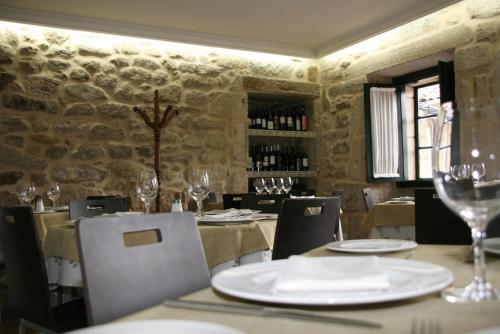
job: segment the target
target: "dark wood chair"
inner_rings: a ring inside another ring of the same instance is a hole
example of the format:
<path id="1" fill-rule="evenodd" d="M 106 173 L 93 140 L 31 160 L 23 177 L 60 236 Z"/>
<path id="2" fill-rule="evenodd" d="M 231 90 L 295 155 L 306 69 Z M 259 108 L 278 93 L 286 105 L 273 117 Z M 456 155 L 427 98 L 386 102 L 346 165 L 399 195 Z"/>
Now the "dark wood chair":
<path id="1" fill-rule="evenodd" d="M 129 210 L 130 206 L 130 198 L 114 197 L 107 197 L 107 198 L 87 200 L 78 200 L 70 201 L 69 206 L 69 211 L 70 219 L 77 219 L 81 217 L 85 217 L 87 218 L 97 216 L 106 213 L 124 212 Z"/>
<path id="2" fill-rule="evenodd" d="M 333 241 L 338 229 L 338 220 L 340 208 L 338 196 L 337 197 L 323 198 L 299 199 L 297 198 L 284 200 L 278 217 L 274 242 L 272 258 L 274 260 L 287 258 L 292 255 L 298 255 Z"/>
<path id="3" fill-rule="evenodd" d="M 290 194 L 294 196 L 315 196 L 316 194 L 316 193 L 315 189 L 291 189 Z"/>
<path id="4" fill-rule="evenodd" d="M 470 229 L 464 221 L 447 207 L 439 198 L 434 188 L 423 188 L 419 189 L 415 189 L 415 230 L 417 243 L 428 244 L 471 244 L 472 242 Z"/>
<path id="5" fill-rule="evenodd" d="M 39 243 L 35 219 L 31 207 L 0 208 L 0 238 L 4 253 L 7 274 L 8 294 L 8 309 L 20 316 L 20 333 L 25 333 L 26 327 L 45 333 L 65 332 L 87 326 L 87 322 L 84 304 L 82 298 L 53 307 L 51 305 L 49 287 L 44 256 Z"/>
<path id="6" fill-rule="evenodd" d="M 240 209 L 241 207 L 243 195 L 246 195 L 246 193 L 235 193 L 233 194 L 223 194 L 223 205 L 224 209 L 229 209 L 231 208 Z"/>
<path id="7" fill-rule="evenodd" d="M 89 321 L 93 325 L 104 323 L 134 312 L 160 303 L 165 299 L 178 297 L 206 287 L 210 285 L 209 271 L 196 222 L 191 212 L 119 217 L 107 217 L 91 218 L 79 221 L 75 227 L 79 246 L 85 297 Z"/>
<path id="8" fill-rule="evenodd" d="M 284 199 L 289 198 L 289 195 L 283 194 L 260 195 L 256 194 L 246 194 L 242 196 L 242 200 L 241 209 L 245 209 L 258 210 L 263 213 L 279 213 L 282 203 Z"/>

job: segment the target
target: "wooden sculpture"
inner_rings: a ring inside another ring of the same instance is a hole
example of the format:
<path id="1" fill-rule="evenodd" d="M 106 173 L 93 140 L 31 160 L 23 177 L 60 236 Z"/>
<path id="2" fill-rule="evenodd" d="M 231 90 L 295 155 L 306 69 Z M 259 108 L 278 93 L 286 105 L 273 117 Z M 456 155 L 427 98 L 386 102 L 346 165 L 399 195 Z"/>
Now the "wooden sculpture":
<path id="1" fill-rule="evenodd" d="M 159 92 L 159 91 L 155 89 L 154 96 L 154 121 L 152 121 L 145 111 L 140 109 L 139 107 L 134 107 L 133 110 L 138 113 L 142 118 L 148 127 L 152 128 L 154 133 L 155 157 L 155 171 L 157 176 L 158 182 L 158 193 L 156 197 L 156 211 L 161 213 L 161 180 L 160 157 L 160 147 L 161 129 L 167 126 L 173 118 L 178 112 L 173 110 L 173 106 L 168 105 L 164 111 L 162 116 L 160 120 Z"/>

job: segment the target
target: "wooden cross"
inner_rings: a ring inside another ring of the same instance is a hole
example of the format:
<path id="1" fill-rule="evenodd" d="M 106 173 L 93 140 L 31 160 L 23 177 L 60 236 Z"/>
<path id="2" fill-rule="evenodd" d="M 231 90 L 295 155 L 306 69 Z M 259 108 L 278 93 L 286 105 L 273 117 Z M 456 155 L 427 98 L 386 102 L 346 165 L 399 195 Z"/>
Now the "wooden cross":
<path id="1" fill-rule="evenodd" d="M 133 110 L 138 113 L 142 118 L 148 127 L 152 128 L 154 132 L 155 156 L 155 171 L 157 176 L 158 182 L 158 193 L 156 197 L 156 211 L 159 212 L 161 211 L 161 181 L 160 158 L 160 145 L 161 129 L 167 126 L 173 118 L 174 116 L 178 114 L 178 111 L 174 111 L 172 106 L 168 105 L 164 110 L 163 115 L 160 120 L 159 92 L 158 90 L 154 90 L 154 121 L 152 121 L 145 111 L 137 107 L 134 107 Z"/>

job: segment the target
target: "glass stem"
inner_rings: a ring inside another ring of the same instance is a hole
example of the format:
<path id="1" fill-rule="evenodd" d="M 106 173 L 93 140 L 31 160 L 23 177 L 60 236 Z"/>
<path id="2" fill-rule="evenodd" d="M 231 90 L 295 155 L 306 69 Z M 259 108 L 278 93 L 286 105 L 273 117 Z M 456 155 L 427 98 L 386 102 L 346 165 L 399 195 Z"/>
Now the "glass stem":
<path id="1" fill-rule="evenodd" d="M 201 217 L 202 211 L 202 200 L 198 200 L 196 201 L 197 203 L 197 216 L 200 217 Z"/>
<path id="2" fill-rule="evenodd" d="M 148 201 L 144 201 L 145 210 L 145 214 L 149 214 L 150 212 L 149 208 L 150 206 L 150 202 Z"/>
<path id="3" fill-rule="evenodd" d="M 472 237 L 473 241 L 474 263 L 474 281 L 477 283 L 482 284 L 486 282 L 485 273 L 485 260 L 484 253 L 482 245 L 484 240 L 486 236 L 485 229 L 485 224 L 476 224 L 479 226 L 471 228 Z"/>

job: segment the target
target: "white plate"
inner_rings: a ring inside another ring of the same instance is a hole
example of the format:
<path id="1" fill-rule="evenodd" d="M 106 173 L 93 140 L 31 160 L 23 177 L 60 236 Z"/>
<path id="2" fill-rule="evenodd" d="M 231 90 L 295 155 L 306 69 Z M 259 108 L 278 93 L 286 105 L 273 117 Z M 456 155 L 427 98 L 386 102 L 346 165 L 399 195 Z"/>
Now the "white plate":
<path id="1" fill-rule="evenodd" d="M 415 197 L 407 196 L 403 196 L 401 197 L 397 197 L 390 199 L 393 201 L 414 201 L 415 199 Z"/>
<path id="2" fill-rule="evenodd" d="M 390 288 L 386 290 L 356 291 L 347 291 L 286 293 L 272 292 L 273 282 L 256 283 L 255 277 L 259 275 L 276 272 L 289 260 L 280 260 L 256 263 L 238 267 L 234 267 L 216 274 L 211 281 L 212 287 L 223 293 L 235 297 L 262 302 L 296 305 L 352 305 L 394 301 L 422 296 L 439 291 L 449 286 L 453 281 L 453 276 L 450 271 L 440 266 L 420 261 L 386 258 L 379 258 L 381 268 L 389 276 Z M 329 257 L 329 261 L 335 259 L 342 261 L 353 257 L 342 257 Z"/>
<path id="3" fill-rule="evenodd" d="M 500 238 L 488 238 L 483 241 L 483 247 L 484 251 L 500 255 Z"/>
<path id="4" fill-rule="evenodd" d="M 328 243 L 325 247 L 329 250 L 340 252 L 355 253 L 382 253 L 409 250 L 413 249 L 417 247 L 417 243 L 413 241 L 406 240 L 386 239 L 358 239 L 356 240 L 350 240 Z"/>
<path id="5" fill-rule="evenodd" d="M 70 332 L 72 334 L 138 334 L 136 333 L 147 334 L 171 333 L 180 334 L 197 334 L 201 333 L 210 334 L 242 334 L 244 333 L 233 328 L 216 324 L 206 322 L 185 320 L 148 320 L 146 321 L 139 321 L 115 323 L 108 324 L 90 327 Z"/>

